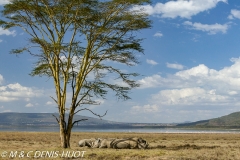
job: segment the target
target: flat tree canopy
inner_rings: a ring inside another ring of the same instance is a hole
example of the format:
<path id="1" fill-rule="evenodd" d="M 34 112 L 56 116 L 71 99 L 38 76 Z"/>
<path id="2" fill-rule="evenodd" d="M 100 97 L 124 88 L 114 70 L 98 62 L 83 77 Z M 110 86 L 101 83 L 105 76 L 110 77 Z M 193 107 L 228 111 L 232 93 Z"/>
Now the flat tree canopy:
<path id="1" fill-rule="evenodd" d="M 141 5 L 150 2 L 146 0 L 51 0 L 11 0 L 11 3 L 5 5 L 3 11 L 1 12 L 4 19 L 0 21 L 0 26 L 6 29 L 14 27 L 21 27 L 29 36 L 29 44 L 20 48 L 12 50 L 12 53 L 18 54 L 23 52 L 27 52 L 36 57 L 37 61 L 30 75 L 46 76 L 53 79 L 56 92 L 56 96 L 52 97 L 58 107 L 59 117 L 56 117 L 60 127 L 61 146 L 65 148 L 70 147 L 70 140 L 71 130 L 73 126 L 77 121 L 73 121 L 73 116 L 80 111 L 87 110 L 100 117 L 102 117 L 87 108 L 82 108 L 87 104 L 97 104 L 96 97 L 104 98 L 109 91 L 113 91 L 118 98 L 126 100 L 130 98 L 128 94 L 131 89 L 140 86 L 131 78 L 139 75 L 136 73 L 127 73 L 113 66 L 111 62 L 115 62 L 129 66 L 133 66 L 139 63 L 136 57 L 136 53 L 143 53 L 143 49 L 140 44 L 142 40 L 137 37 L 137 32 L 143 29 L 150 27 L 151 23 L 146 14 L 140 11 L 134 11 L 130 9 L 135 5 Z M 113 74 L 117 78 L 123 81 L 123 84 L 111 82 L 107 82 L 105 77 L 109 74 Z M 71 93 L 71 105 L 66 107 L 66 102 L 67 94 L 70 89 Z M 68 118 L 64 119 L 67 112 Z"/>

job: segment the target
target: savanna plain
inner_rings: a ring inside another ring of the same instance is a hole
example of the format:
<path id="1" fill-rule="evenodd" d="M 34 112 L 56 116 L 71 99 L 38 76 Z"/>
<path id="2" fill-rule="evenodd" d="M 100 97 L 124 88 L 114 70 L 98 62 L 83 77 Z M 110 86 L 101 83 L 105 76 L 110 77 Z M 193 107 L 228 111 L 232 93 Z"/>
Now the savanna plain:
<path id="1" fill-rule="evenodd" d="M 4 152 L 19 151 L 25 151 L 26 154 L 29 151 L 60 151 L 58 152 L 67 151 L 71 152 L 85 151 L 83 158 L 80 157 L 76 158 L 72 157 L 68 158 L 53 157 L 55 158 L 41 157 L 35 158 L 30 153 L 31 158 L 22 158 L 16 157 L 12 158 L 6 157 L 4 158 L 0 156 L 0 160 L 5 159 L 52 159 L 56 160 L 61 159 L 106 160 L 146 160 L 196 160 L 194 159 L 202 160 L 226 160 L 231 159 L 236 160 L 240 159 L 240 133 L 230 133 L 232 134 L 224 133 L 183 133 L 121 133 L 77 132 L 72 132 L 71 143 L 71 149 L 62 149 L 60 146 L 60 142 L 59 133 L 55 132 L 0 132 L 0 155 Z M 141 137 L 149 142 L 149 149 L 104 149 L 96 148 L 78 147 L 78 142 L 80 139 L 91 138 L 97 138 L 99 137 L 104 138 L 118 138 Z"/>

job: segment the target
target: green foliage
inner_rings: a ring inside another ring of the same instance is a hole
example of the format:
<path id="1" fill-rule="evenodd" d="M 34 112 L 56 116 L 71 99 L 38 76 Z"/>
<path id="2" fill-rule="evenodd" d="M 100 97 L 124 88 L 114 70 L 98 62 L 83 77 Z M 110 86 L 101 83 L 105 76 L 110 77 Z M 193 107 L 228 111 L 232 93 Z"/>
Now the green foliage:
<path id="1" fill-rule="evenodd" d="M 77 83 L 73 85 L 87 88 L 91 88 L 94 94 L 98 95 L 98 93 L 102 95 L 107 93 L 106 87 L 118 93 L 116 95 L 124 99 L 130 99 L 127 95 L 127 91 L 135 87 L 139 86 L 135 81 L 128 79 L 131 75 L 136 77 L 137 73 L 129 74 L 122 73 L 121 70 L 106 65 L 106 61 L 112 61 L 132 66 L 139 63 L 137 59 L 134 55 L 135 51 L 143 53 L 143 49 L 140 44 L 142 40 L 137 38 L 135 32 L 142 29 L 150 27 L 150 21 L 145 14 L 131 12 L 130 9 L 133 5 L 139 5 L 150 2 L 146 0 L 133 0 L 129 1 L 117 0 L 112 1 L 82 0 L 75 0 L 71 1 L 63 0 L 59 1 L 53 0 L 14 0 L 10 3 L 5 5 L 2 14 L 7 20 L 5 21 L 1 20 L 0 25 L 5 28 L 20 27 L 30 35 L 30 41 L 34 47 L 38 46 L 42 51 L 37 53 L 31 51 L 31 47 L 27 48 L 15 49 L 11 52 L 16 54 L 21 53 L 27 50 L 33 55 L 39 58 L 34 69 L 30 75 L 36 75 L 53 77 L 54 81 L 58 80 L 64 82 L 68 82 L 68 84 Z M 107 69 L 110 73 L 114 73 L 126 83 L 130 87 L 122 87 L 116 84 L 105 84 L 103 73 L 100 77 L 100 73 Z M 96 79 L 92 81 L 93 86 L 99 85 L 97 88 L 89 86 L 85 83 L 77 82 L 77 78 L 82 78 L 83 81 L 87 82 L 87 75 L 94 70 Z M 78 59 L 77 64 L 73 59 Z M 101 92 L 94 92 L 101 89 Z M 62 90 L 66 86 L 61 86 Z M 78 92 L 82 95 L 88 91 L 82 93 Z M 71 38 L 67 37 L 71 34 Z"/>

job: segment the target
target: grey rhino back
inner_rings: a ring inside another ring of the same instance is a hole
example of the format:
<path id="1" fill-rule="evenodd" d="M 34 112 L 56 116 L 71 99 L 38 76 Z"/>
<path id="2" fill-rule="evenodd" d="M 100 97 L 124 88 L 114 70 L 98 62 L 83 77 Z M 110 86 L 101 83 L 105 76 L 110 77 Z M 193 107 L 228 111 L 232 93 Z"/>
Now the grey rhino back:
<path id="1" fill-rule="evenodd" d="M 111 143 L 111 148 L 118 149 L 125 149 L 136 148 L 137 146 L 137 142 L 133 141 L 135 140 L 125 139 L 117 139 Z"/>
<path id="2" fill-rule="evenodd" d="M 93 147 L 91 148 L 99 148 L 100 145 L 103 139 L 99 138 L 95 140 L 93 144 Z"/>
<path id="3" fill-rule="evenodd" d="M 92 147 L 95 140 L 95 138 L 90 138 L 92 139 L 84 139 L 80 140 L 78 144 L 79 144 L 79 147 L 83 147 L 87 146 L 88 147 Z"/>
<path id="4" fill-rule="evenodd" d="M 134 138 L 121 139 L 117 139 L 113 141 L 112 140 L 111 147 L 111 148 L 120 149 L 130 149 L 143 148 L 143 149 L 147 148 L 148 144 L 146 141 L 141 138 L 133 137 Z"/>
<path id="5" fill-rule="evenodd" d="M 104 139 L 102 140 L 100 145 L 99 148 L 111 148 L 111 144 L 113 140 L 114 142 L 115 138 L 107 138 L 109 139 Z"/>

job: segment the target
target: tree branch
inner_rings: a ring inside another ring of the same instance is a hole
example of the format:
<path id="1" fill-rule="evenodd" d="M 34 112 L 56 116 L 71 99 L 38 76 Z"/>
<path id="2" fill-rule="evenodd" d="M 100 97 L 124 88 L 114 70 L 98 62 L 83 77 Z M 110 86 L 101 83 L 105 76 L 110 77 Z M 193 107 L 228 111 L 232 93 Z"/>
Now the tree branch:
<path id="1" fill-rule="evenodd" d="M 89 119 L 83 119 L 75 121 L 72 123 L 72 127 L 76 124 L 74 123 L 78 123 L 78 122 L 87 120 Z"/>
<path id="2" fill-rule="evenodd" d="M 58 104 L 57 100 L 55 99 L 51 96 L 49 97 L 51 98 L 56 102 L 54 103 Z"/>
<path id="3" fill-rule="evenodd" d="M 51 115 L 54 117 L 55 117 L 59 125 L 59 121 L 57 117 L 53 114 Z"/>
<path id="4" fill-rule="evenodd" d="M 97 114 L 91 110 L 87 108 L 82 108 L 84 109 L 81 109 L 75 112 L 74 114 L 75 114 L 81 111 L 85 110 L 89 111 L 94 115 L 99 117 L 100 119 L 106 115 L 108 110 L 104 113 L 106 114 L 101 115 Z"/>

